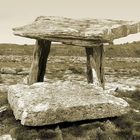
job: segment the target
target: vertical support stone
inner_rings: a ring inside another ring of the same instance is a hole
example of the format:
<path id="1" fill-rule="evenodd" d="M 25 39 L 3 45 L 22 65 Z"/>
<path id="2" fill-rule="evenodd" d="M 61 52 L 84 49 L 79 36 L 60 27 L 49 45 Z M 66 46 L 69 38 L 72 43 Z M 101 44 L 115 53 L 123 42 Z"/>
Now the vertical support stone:
<path id="1" fill-rule="evenodd" d="M 84 48 L 86 49 L 87 63 L 87 82 L 89 83 L 93 83 L 93 79 L 92 66 L 91 60 L 93 59 L 93 48 Z"/>
<path id="2" fill-rule="evenodd" d="M 46 65 L 48 57 L 50 51 L 51 41 L 40 39 L 41 40 L 37 40 L 36 43 L 36 47 L 35 47 L 33 55 L 33 59 L 31 67 L 29 76 L 28 80 L 28 84 L 32 84 L 36 82 L 43 82 L 46 69 Z"/>
<path id="3" fill-rule="evenodd" d="M 86 49 L 87 63 L 87 79 L 88 83 L 92 83 L 96 85 L 100 86 L 104 88 L 104 50 L 103 45 L 99 45 L 101 46 L 97 46 L 93 48 L 84 48 Z"/>
<path id="4" fill-rule="evenodd" d="M 105 53 L 103 43 L 100 47 L 100 53 L 101 51 L 100 56 L 100 76 L 101 84 L 104 90 L 104 88 L 105 84 L 104 86 L 105 82 L 105 77 L 104 68 L 105 64 L 104 66 L 105 60 Z"/>

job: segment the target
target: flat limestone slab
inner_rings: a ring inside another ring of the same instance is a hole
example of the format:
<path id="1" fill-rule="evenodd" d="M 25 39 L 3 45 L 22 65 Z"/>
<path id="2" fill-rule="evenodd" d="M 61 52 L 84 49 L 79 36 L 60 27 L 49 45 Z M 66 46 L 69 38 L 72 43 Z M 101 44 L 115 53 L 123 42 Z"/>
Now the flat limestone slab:
<path id="1" fill-rule="evenodd" d="M 111 117 L 119 116 L 128 112 L 129 110 L 129 106 L 127 102 L 120 98 L 115 97 L 111 95 L 105 94 L 104 95 L 103 90 L 93 88 L 93 85 L 88 85 L 66 81 L 65 82 L 59 81 L 52 83 L 36 83 L 30 86 L 21 84 L 13 85 L 9 87 L 8 96 L 8 100 L 11 107 L 17 120 L 21 120 L 21 124 L 23 125 L 32 126 L 39 126 L 59 123 L 62 122 L 70 122 L 91 119 L 95 119 Z"/>
<path id="2" fill-rule="evenodd" d="M 44 39 L 52 41 L 61 42 L 67 44 L 75 45 L 80 46 L 86 46 L 86 47 L 90 46 L 94 46 L 94 44 L 97 44 L 107 42 L 112 42 L 113 39 L 115 39 L 127 36 L 127 35 L 136 33 L 140 32 L 140 22 L 138 21 L 125 21 L 121 20 L 101 19 L 74 19 L 61 17 L 49 16 L 41 16 L 36 19 L 33 23 L 20 27 L 12 29 L 14 30 L 14 34 L 19 36 L 36 39 Z"/>

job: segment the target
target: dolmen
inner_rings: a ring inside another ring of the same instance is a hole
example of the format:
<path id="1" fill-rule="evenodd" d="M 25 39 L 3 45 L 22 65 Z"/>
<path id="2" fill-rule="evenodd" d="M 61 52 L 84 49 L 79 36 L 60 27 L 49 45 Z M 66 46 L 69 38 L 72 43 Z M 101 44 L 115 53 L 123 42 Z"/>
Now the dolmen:
<path id="1" fill-rule="evenodd" d="M 130 110 L 127 102 L 120 98 L 115 97 L 104 92 L 104 85 L 105 81 L 104 74 L 104 43 L 112 43 L 113 40 L 122 37 L 124 37 L 130 34 L 136 33 L 140 31 L 140 22 L 118 20 L 102 19 L 73 19 L 61 17 L 50 17 L 40 16 L 31 24 L 16 28 L 14 28 L 14 34 L 20 36 L 29 38 L 36 39 L 36 45 L 34 49 L 33 59 L 27 84 L 21 84 L 13 85 L 9 87 L 8 96 L 8 100 L 11 107 L 13 111 L 14 115 L 17 120 L 21 120 L 21 124 L 29 126 L 38 126 L 54 124 L 64 122 L 70 122 L 86 120 L 97 119 L 120 116 L 126 113 Z M 87 77 L 87 84 L 80 83 L 76 82 L 58 80 L 50 83 L 48 82 L 44 82 L 44 77 L 46 70 L 47 61 L 51 47 L 51 42 L 60 42 L 64 44 L 84 47 L 85 49 L 87 60 L 87 65 L 86 63 L 87 71 L 86 73 Z"/>

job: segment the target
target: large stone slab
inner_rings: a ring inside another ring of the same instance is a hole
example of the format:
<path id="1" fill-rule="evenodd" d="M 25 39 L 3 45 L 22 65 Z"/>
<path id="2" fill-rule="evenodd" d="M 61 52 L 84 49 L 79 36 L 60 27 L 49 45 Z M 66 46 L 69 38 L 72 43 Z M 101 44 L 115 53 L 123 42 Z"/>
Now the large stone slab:
<path id="1" fill-rule="evenodd" d="M 129 110 L 129 106 L 127 102 L 120 98 L 115 97 L 111 95 L 105 94 L 104 94 L 102 89 L 95 89 L 91 83 L 91 85 L 85 84 L 75 83 L 67 81 L 68 82 L 56 81 L 58 82 L 48 83 L 36 83 L 30 86 L 21 84 L 13 85 L 9 87 L 8 96 L 8 100 L 11 107 L 17 120 L 21 120 L 21 124 L 29 126 L 39 126 L 64 122 L 68 121 L 68 122 L 84 120 L 91 119 L 95 119 L 111 117 L 119 116 L 128 112 Z"/>
<path id="2" fill-rule="evenodd" d="M 140 32 L 140 22 L 138 21 L 125 21 L 121 20 L 101 19 L 75 19 L 60 17 L 46 16 L 43 16 L 39 17 L 31 24 L 17 28 L 14 28 L 14 34 L 20 36 L 36 39 L 44 39 L 52 41 L 61 42 L 67 44 L 69 44 L 81 46 L 93 46 L 100 43 L 109 42 L 115 39 L 139 32 Z"/>

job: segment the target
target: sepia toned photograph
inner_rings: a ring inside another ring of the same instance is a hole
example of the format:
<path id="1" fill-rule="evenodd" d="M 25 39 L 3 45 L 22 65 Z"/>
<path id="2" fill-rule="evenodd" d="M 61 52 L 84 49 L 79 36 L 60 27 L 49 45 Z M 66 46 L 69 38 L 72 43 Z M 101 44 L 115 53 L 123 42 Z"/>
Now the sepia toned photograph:
<path id="1" fill-rule="evenodd" d="M 140 0 L 0 0 L 0 93 L 0 140 L 140 140 Z"/>

